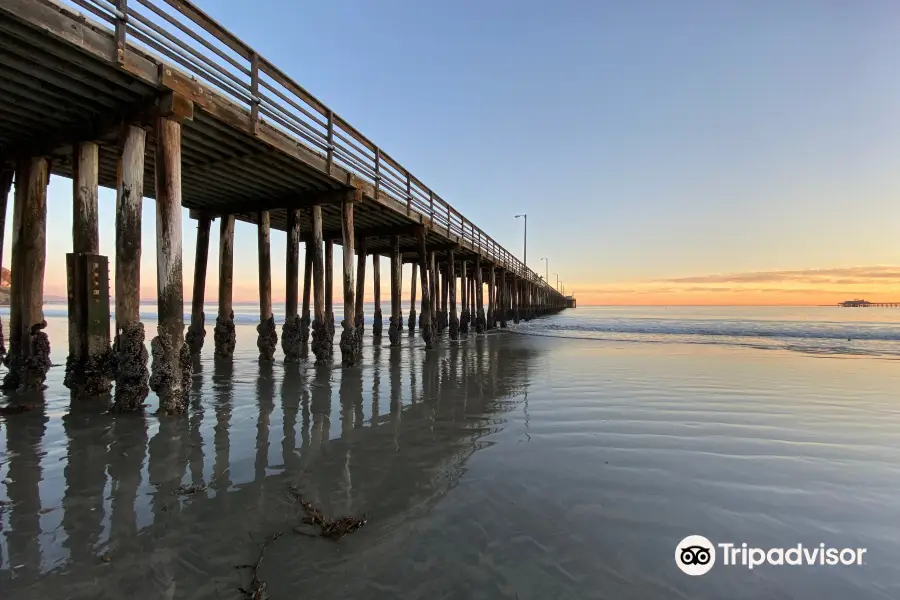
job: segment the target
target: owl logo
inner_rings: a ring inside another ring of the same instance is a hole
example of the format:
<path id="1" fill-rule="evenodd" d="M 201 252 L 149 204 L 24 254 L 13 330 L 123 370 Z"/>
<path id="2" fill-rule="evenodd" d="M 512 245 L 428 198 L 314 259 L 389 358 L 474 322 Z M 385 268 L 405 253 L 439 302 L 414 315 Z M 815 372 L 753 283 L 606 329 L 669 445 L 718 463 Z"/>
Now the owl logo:
<path id="1" fill-rule="evenodd" d="M 676 564 L 681 571 L 692 576 L 699 576 L 707 573 L 715 564 L 715 545 L 705 537 L 697 535 L 690 535 L 679 542 L 676 547 L 675 558 Z"/>

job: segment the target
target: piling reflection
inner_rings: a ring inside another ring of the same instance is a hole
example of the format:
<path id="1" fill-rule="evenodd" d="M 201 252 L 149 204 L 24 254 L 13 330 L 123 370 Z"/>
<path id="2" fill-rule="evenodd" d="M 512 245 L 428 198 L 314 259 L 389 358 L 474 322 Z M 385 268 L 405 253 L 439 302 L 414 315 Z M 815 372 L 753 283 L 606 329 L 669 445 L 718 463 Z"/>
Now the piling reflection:
<path id="1" fill-rule="evenodd" d="M 39 485 L 42 479 L 43 467 L 41 459 L 43 447 L 43 439 L 48 418 L 42 406 L 6 419 L 6 465 L 4 481 L 8 503 L 4 506 L 8 511 L 9 530 L 4 531 L 9 558 L 3 579 L 15 578 L 3 587 L 8 589 L 17 582 L 29 582 L 35 580 L 40 573 L 43 564 L 39 539 L 42 533 L 40 516 L 42 509 Z"/>
<path id="2" fill-rule="evenodd" d="M 343 369 L 305 364 L 278 365 L 204 356 L 195 369 L 188 417 L 151 418 L 139 415 L 110 415 L 101 408 L 75 404 L 61 417 L 64 454 L 51 457 L 44 452 L 46 428 L 54 407 L 3 417 L 6 451 L 0 466 L 5 491 L 3 544 L 10 556 L 0 558 L 0 580 L 8 593 L 25 592 L 31 597 L 65 598 L 70 585 L 84 594 L 154 597 L 191 596 L 193 590 L 219 585 L 232 574 L 222 566 L 246 563 L 245 548 L 272 523 L 296 518 L 293 508 L 284 511 L 284 489 L 289 483 L 329 514 L 369 513 L 371 519 L 389 523 L 429 508 L 452 488 L 485 435 L 504 427 L 503 412 L 516 404 L 526 387 L 533 354 L 503 342 L 503 335 L 471 336 L 458 343 L 424 353 L 422 348 L 369 347 L 362 368 Z M 59 534 L 42 529 L 41 509 L 56 507 L 63 512 Z M 40 483 L 47 466 L 62 461 L 61 482 Z M 269 448 L 280 444 L 281 465 L 270 464 Z M 255 467 L 238 478 L 233 467 L 238 461 Z M 43 562 L 56 544 L 52 566 Z M 277 424 L 276 390 L 283 421 Z"/>

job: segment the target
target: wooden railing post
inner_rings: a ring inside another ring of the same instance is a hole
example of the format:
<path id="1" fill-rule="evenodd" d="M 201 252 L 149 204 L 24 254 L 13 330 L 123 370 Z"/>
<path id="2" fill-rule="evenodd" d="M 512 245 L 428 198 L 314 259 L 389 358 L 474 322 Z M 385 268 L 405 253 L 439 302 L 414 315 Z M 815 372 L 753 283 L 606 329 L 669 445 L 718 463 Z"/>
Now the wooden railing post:
<path id="1" fill-rule="evenodd" d="M 327 113 L 327 173 L 330 177 L 332 173 L 333 165 L 333 156 L 335 147 L 334 144 L 334 115 L 332 110 L 328 108 Z"/>
<path id="2" fill-rule="evenodd" d="M 430 218 L 433 223 L 434 217 L 434 197 L 433 193 L 430 189 L 429 192 L 429 204 Z"/>
<path id="3" fill-rule="evenodd" d="M 127 20 L 127 0 L 115 0 L 115 13 L 116 17 L 115 26 L 116 62 L 120 65 L 125 65 L 125 59 L 126 38 Z"/>
<path id="4" fill-rule="evenodd" d="M 251 122 L 252 132 L 254 135 L 258 133 L 259 117 L 259 106 L 260 102 L 259 93 L 259 58 L 257 52 L 252 52 L 250 56 L 251 70 L 251 80 L 250 84 L 251 100 Z"/>
<path id="5" fill-rule="evenodd" d="M 381 176 L 380 173 L 380 148 L 376 146 L 375 149 L 375 163 L 374 192 L 376 202 L 379 194 Z"/>
<path id="6" fill-rule="evenodd" d="M 411 189 L 411 175 L 407 170 L 406 175 L 406 193 L 407 213 L 408 217 L 411 213 L 411 202 L 412 198 Z"/>

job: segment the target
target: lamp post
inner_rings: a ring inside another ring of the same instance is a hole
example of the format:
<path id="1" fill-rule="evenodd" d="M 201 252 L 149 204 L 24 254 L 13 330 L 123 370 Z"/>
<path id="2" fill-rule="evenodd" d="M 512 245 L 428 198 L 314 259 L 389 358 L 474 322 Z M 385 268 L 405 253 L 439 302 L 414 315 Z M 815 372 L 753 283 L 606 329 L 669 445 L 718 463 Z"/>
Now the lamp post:
<path id="1" fill-rule="evenodd" d="M 557 272 L 556 277 L 556 287 L 558 293 L 560 291 L 560 287 L 559 276 Z"/>
<path id="2" fill-rule="evenodd" d="M 521 214 L 519 215 L 515 215 L 515 219 L 516 218 L 524 217 L 524 244 L 523 259 L 523 263 L 527 270 L 527 214 Z"/>
<path id="3" fill-rule="evenodd" d="M 541 260 L 545 261 L 545 280 L 548 284 L 549 282 L 549 262 L 548 258 L 542 258 Z"/>

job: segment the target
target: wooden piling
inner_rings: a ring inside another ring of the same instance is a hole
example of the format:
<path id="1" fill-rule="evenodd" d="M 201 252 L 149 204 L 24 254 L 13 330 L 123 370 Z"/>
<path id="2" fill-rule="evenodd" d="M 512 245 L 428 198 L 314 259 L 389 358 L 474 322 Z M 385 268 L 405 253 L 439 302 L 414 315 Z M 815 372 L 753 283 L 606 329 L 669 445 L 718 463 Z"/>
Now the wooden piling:
<path id="1" fill-rule="evenodd" d="M 430 294 L 430 314 L 433 333 L 440 334 L 438 319 L 437 315 L 439 306 L 439 296 L 440 290 L 438 282 L 438 277 L 436 267 L 436 256 L 434 250 L 429 253 L 429 272 Z"/>
<path id="2" fill-rule="evenodd" d="M 357 249 L 357 265 L 354 314 L 357 332 L 357 343 L 361 345 L 364 331 L 364 294 L 366 270 L 366 263 L 367 243 L 365 238 L 361 236 Z M 351 211 L 351 224 L 352 222 L 352 209 Z"/>
<path id="3" fill-rule="evenodd" d="M 199 355 L 202 349 L 205 337 L 205 315 L 204 310 L 206 281 L 211 223 L 211 218 L 201 215 L 197 220 L 197 237 L 195 257 L 194 277 L 192 295 L 191 321 L 185 340 L 192 355 Z"/>
<path id="4" fill-rule="evenodd" d="M 476 286 L 474 262 L 473 263 L 473 267 L 470 279 L 470 303 L 471 307 L 470 324 L 471 328 L 475 328 L 477 324 L 477 318 L 478 314 L 476 300 Z"/>
<path id="5" fill-rule="evenodd" d="M 483 333 L 485 329 L 485 320 L 483 304 L 483 285 L 482 276 L 481 256 L 477 255 L 475 262 L 475 291 L 477 308 L 476 325 L 476 333 Z"/>
<path id="6" fill-rule="evenodd" d="M 140 266 L 141 252 L 141 223 L 144 169 L 145 131 L 138 126 L 127 126 L 119 160 L 119 170 L 120 184 L 118 188 L 117 200 L 115 298 L 115 310 L 117 329 L 139 323 Z"/>
<path id="7" fill-rule="evenodd" d="M 372 254 L 373 268 L 373 286 L 374 304 L 373 327 L 373 336 L 379 337 L 382 335 L 383 323 L 383 316 L 381 308 L 380 285 L 380 255 L 376 254 Z"/>
<path id="8" fill-rule="evenodd" d="M 512 312 L 514 325 L 520 322 L 521 292 L 521 280 L 514 275 L 512 283 Z"/>
<path id="9" fill-rule="evenodd" d="M 454 250 L 448 251 L 448 260 L 447 264 L 448 274 L 449 298 L 449 335 L 451 340 L 457 340 L 459 335 L 459 321 L 457 316 L 456 295 L 456 276 Z"/>
<path id="10" fill-rule="evenodd" d="M 82 382 L 86 356 L 83 355 L 87 333 L 85 329 L 87 322 L 84 316 L 85 308 L 83 295 L 76 288 L 75 273 L 78 263 L 76 257 L 80 254 L 97 254 L 99 250 L 99 238 L 97 197 L 98 191 L 98 146 L 90 141 L 74 145 L 72 157 L 73 171 L 73 256 L 70 267 L 67 261 L 69 285 L 68 336 L 69 348 L 64 383 L 71 389 L 77 390 Z"/>
<path id="11" fill-rule="evenodd" d="M 149 393 L 147 364 L 148 354 L 145 345 L 145 331 L 139 315 L 141 255 L 141 225 L 146 133 L 143 128 L 128 124 L 123 130 L 119 150 L 116 213 L 115 304 L 116 339 L 115 343 L 116 365 L 115 393 L 113 410 L 117 412 L 141 411 L 144 401 Z"/>
<path id="12" fill-rule="evenodd" d="M 98 145 L 92 142 L 84 142 L 76 145 L 73 154 L 73 253 L 99 254 L 98 203 L 97 199 L 98 189 Z"/>
<path id="13" fill-rule="evenodd" d="M 311 303 L 313 263 L 314 251 L 314 241 L 309 238 L 305 243 L 304 272 L 302 299 L 301 326 L 301 343 L 306 346 L 309 342 L 310 328 L 312 322 L 310 308 Z M 312 223 L 312 213 L 310 210 L 310 220 Z"/>
<path id="14" fill-rule="evenodd" d="M 324 296 L 325 296 L 324 283 L 323 238 L 323 229 L 322 210 L 320 205 L 314 205 L 311 210 L 312 216 L 313 244 L 313 280 L 314 318 L 312 328 L 312 348 L 318 364 L 326 363 L 331 355 L 327 326 L 325 319 Z"/>
<path id="15" fill-rule="evenodd" d="M 421 306 L 420 329 L 427 348 L 429 349 L 433 347 L 433 334 L 431 316 L 430 287 L 428 271 L 428 253 L 426 247 L 426 243 L 424 230 L 420 230 L 417 235 L 417 240 L 419 249 L 419 253 L 421 277 Z"/>
<path id="16" fill-rule="evenodd" d="M 11 298 L 10 309 L 19 313 L 17 341 L 13 336 L 15 332 L 11 318 L 10 372 L 18 369 L 18 387 L 24 391 L 36 391 L 41 390 L 51 363 L 49 341 L 43 330 L 46 324 L 43 318 L 43 295 L 46 254 L 47 190 L 50 166 L 49 160 L 43 157 L 35 157 L 20 160 L 17 168 L 13 231 L 13 263 L 11 271 L 11 292 L 17 290 L 16 298 Z M 18 346 L 14 354 L 13 341 Z"/>
<path id="17" fill-rule="evenodd" d="M 260 311 L 260 322 L 257 328 L 258 335 L 257 346 L 259 350 L 261 360 L 269 361 L 273 359 L 277 343 L 277 335 L 272 308 L 271 287 L 270 221 L 270 212 L 262 211 L 257 214 L 259 299 Z"/>
<path id="18" fill-rule="evenodd" d="M 495 272 L 494 265 L 492 264 L 488 266 L 488 299 L 486 321 L 486 329 L 493 329 L 495 326 L 494 314 L 495 316 Z"/>
<path id="19" fill-rule="evenodd" d="M 300 220 L 300 209 L 288 210 L 286 261 L 286 294 L 285 317 L 298 316 L 299 290 L 299 253 L 301 218 Z"/>
<path id="20" fill-rule="evenodd" d="M 460 280 L 461 302 L 461 308 L 459 332 L 467 335 L 469 327 L 468 293 L 467 266 L 467 261 L 462 260 L 460 266 Z"/>
<path id="21" fill-rule="evenodd" d="M 354 216 L 354 196 L 349 192 L 342 202 L 343 269 L 344 317 L 340 345 L 342 353 L 342 366 L 347 367 L 353 366 L 357 363 L 360 351 L 359 337 L 362 333 L 362 327 L 359 323 L 361 316 L 356 314 L 357 308 L 361 308 L 360 303 L 362 288 L 361 282 L 365 272 L 365 239 L 360 240 L 360 247 L 358 251 L 358 268 L 361 279 L 354 284 L 353 263 L 355 239 Z"/>
<path id="22" fill-rule="evenodd" d="M 331 238 L 325 240 L 325 317 L 330 339 L 333 343 L 335 328 L 333 306 L 333 289 L 334 285 L 333 268 L 333 264 L 334 244 Z M 329 350 L 333 349 L 333 345 L 329 345 Z"/>
<path id="23" fill-rule="evenodd" d="M 507 278 L 507 273 L 505 269 L 501 269 L 499 275 L 500 279 L 499 286 L 499 316 L 501 328 L 507 328 L 507 320 L 509 301 L 508 283 Z"/>
<path id="24" fill-rule="evenodd" d="M 160 412 L 167 414 L 186 412 L 191 363 L 183 360 L 182 349 L 184 342 L 182 266 L 181 191 L 181 125 L 178 121 L 159 116 L 156 120 L 156 155 L 155 166 L 157 254 L 158 332 L 151 345 L 152 357 L 152 373 L 150 385 L 160 398 Z"/>
<path id="25" fill-rule="evenodd" d="M 411 265 L 411 279 L 410 302 L 410 306 L 408 324 L 409 335 L 414 335 L 415 331 L 417 313 L 416 308 L 417 277 L 419 265 L 416 262 Z"/>
<path id="26" fill-rule="evenodd" d="M 402 330 L 401 294 L 402 284 L 402 263 L 400 249 L 400 239 L 398 235 L 393 235 L 391 242 L 391 253 L 390 257 L 391 265 L 391 317 L 389 329 L 390 346 L 400 346 L 400 334 Z"/>
<path id="27" fill-rule="evenodd" d="M 442 264 L 440 269 L 441 277 L 441 324 L 442 328 L 449 328 L 448 307 L 449 283 L 449 260 Z M 452 250 L 448 253 L 452 256 Z"/>
<path id="28" fill-rule="evenodd" d="M 301 319 L 298 314 L 299 292 L 299 254 L 301 219 L 299 209 L 287 210 L 287 234 L 285 280 L 286 284 L 285 309 L 285 318 L 282 331 L 282 349 L 285 355 L 285 362 L 298 362 L 302 353 L 301 330 Z"/>
<path id="29" fill-rule="evenodd" d="M 215 354 L 221 357 L 232 357 L 235 346 L 235 328 L 233 320 L 232 296 L 233 288 L 233 265 L 234 231 L 235 220 L 233 215 L 226 215 L 221 217 L 220 227 L 219 256 L 218 311 L 214 332 Z"/>
<path id="30" fill-rule="evenodd" d="M 9 194 L 11 190 L 14 172 L 14 167 L 0 163 L 0 267 L 2 267 L 3 261 L 3 245 L 5 234 L 5 228 L 8 200 Z"/>
<path id="31" fill-rule="evenodd" d="M 14 168 L 10 165 L 5 165 L 0 162 L 0 267 L 2 267 L 3 261 L 3 250 L 8 199 L 12 184 L 14 172 Z M 5 361 L 7 351 L 3 333 L 2 323 L 0 325 L 0 362 Z"/>

